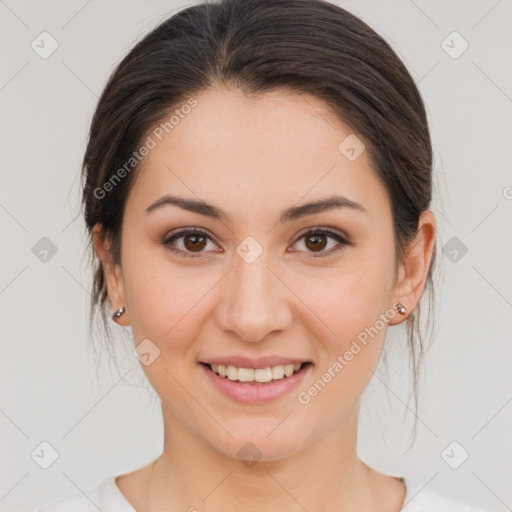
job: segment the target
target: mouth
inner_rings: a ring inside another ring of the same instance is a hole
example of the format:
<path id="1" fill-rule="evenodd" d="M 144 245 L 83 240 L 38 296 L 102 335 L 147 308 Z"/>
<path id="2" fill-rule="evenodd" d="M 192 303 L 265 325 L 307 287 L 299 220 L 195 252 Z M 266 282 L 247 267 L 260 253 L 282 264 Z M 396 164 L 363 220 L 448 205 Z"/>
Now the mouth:
<path id="1" fill-rule="evenodd" d="M 200 364 L 204 366 L 208 371 L 223 379 L 240 384 L 262 386 L 270 385 L 290 378 L 303 373 L 313 364 L 308 362 L 282 365 L 270 366 L 263 368 L 251 368 L 239 367 L 231 365 L 213 364 L 201 362 Z"/>

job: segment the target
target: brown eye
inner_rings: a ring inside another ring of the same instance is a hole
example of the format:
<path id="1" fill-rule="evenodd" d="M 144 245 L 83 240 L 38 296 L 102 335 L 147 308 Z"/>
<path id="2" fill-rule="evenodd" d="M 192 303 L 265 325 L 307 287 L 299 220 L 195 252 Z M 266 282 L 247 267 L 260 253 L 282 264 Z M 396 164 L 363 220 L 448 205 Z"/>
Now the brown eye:
<path id="1" fill-rule="evenodd" d="M 202 235 L 193 234 L 189 234 L 184 236 L 184 244 L 187 250 L 194 251 L 192 252 L 201 251 L 206 245 L 206 237 Z"/>
<path id="2" fill-rule="evenodd" d="M 188 257 L 200 256 L 204 253 L 211 252 L 204 250 L 210 241 L 214 242 L 211 237 L 206 233 L 195 229 L 187 229 L 167 236 L 162 242 L 169 250 L 182 256 L 190 256 Z"/>
<path id="3" fill-rule="evenodd" d="M 354 245 L 353 243 L 348 241 L 335 231 L 323 228 L 323 229 L 318 228 L 305 233 L 297 240 L 296 244 L 303 241 L 306 248 L 304 251 L 298 251 L 309 253 L 306 257 L 317 257 L 328 256 L 348 246 Z M 338 242 L 327 247 L 329 243 L 329 238 L 331 241 Z"/>
<path id="4" fill-rule="evenodd" d="M 323 250 L 327 244 L 327 239 L 326 235 L 320 234 L 309 235 L 309 236 L 305 238 L 305 243 L 307 247 L 313 251 Z"/>

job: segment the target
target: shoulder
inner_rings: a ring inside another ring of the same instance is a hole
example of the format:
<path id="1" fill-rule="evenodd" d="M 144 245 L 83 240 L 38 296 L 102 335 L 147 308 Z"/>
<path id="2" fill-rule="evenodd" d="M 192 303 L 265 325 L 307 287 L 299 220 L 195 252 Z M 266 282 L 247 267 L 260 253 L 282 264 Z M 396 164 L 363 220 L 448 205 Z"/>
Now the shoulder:
<path id="1" fill-rule="evenodd" d="M 99 509 L 103 512 L 136 512 L 123 495 L 115 482 L 116 476 L 109 476 L 102 481 L 98 486 L 84 490 L 82 493 L 74 495 L 68 498 L 57 501 L 38 509 L 33 510 L 32 512 L 98 512 Z"/>
<path id="2" fill-rule="evenodd" d="M 116 476 L 109 476 L 96 487 L 91 489 L 87 489 L 82 493 L 34 510 L 31 512 L 96 512 L 99 508 L 103 512 L 136 512 L 123 495 L 115 482 Z M 442 495 L 430 490 L 407 478 L 402 478 L 406 487 L 406 495 L 400 512 L 486 512 L 455 498 Z"/>
<path id="3" fill-rule="evenodd" d="M 410 479 L 404 478 L 403 480 L 406 486 L 406 494 L 401 512 L 486 512 L 480 508 L 472 506 L 465 502 L 458 499 L 440 494 L 422 486 Z"/>

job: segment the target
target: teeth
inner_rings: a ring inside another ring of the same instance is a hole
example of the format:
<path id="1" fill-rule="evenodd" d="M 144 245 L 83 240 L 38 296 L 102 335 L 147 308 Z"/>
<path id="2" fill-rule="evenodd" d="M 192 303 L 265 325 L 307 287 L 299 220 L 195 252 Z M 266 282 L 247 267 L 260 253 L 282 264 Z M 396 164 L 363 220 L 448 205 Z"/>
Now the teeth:
<path id="1" fill-rule="evenodd" d="M 269 382 L 271 381 L 273 377 L 271 368 L 266 368 L 264 369 L 258 369 L 254 370 L 254 381 L 262 383 Z"/>
<path id="2" fill-rule="evenodd" d="M 238 380 L 243 382 L 247 382 L 254 381 L 254 376 L 255 370 L 253 369 L 242 368 L 238 368 Z"/>
<path id="3" fill-rule="evenodd" d="M 284 368 L 284 372 L 285 376 L 290 377 L 294 372 L 294 365 L 285 365 Z"/>
<path id="4" fill-rule="evenodd" d="M 275 380 L 282 379 L 284 376 L 284 366 L 280 365 L 282 366 L 277 366 L 272 368 L 272 378 Z"/>
<path id="5" fill-rule="evenodd" d="M 301 368 L 302 364 L 297 364 L 281 365 L 270 367 L 257 369 L 247 368 L 241 368 L 230 365 L 214 364 L 211 365 L 212 371 L 222 377 L 226 377 L 232 381 L 268 383 L 273 380 L 279 380 L 291 376 Z"/>
<path id="6" fill-rule="evenodd" d="M 232 366 L 227 366 L 227 377 L 228 379 L 233 381 L 238 379 L 238 370 L 236 367 Z"/>

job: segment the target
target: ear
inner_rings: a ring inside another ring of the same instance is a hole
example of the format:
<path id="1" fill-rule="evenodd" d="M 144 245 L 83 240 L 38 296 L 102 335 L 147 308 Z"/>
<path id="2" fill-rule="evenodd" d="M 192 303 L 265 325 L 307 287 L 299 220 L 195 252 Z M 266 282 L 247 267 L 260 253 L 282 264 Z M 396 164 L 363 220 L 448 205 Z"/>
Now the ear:
<path id="1" fill-rule="evenodd" d="M 403 315 L 397 313 L 393 318 L 389 320 L 389 325 L 393 325 L 401 323 L 414 309 L 420 300 L 425 287 L 429 268 L 432 260 L 433 252 L 435 247 L 436 227 L 436 222 L 434 214 L 430 210 L 425 210 L 420 215 L 418 223 L 418 232 L 415 238 L 409 245 L 406 250 L 405 261 L 400 262 L 397 274 L 397 280 L 393 290 L 392 303 L 401 302 L 407 309 L 407 313 Z"/>
<path id="2" fill-rule="evenodd" d="M 123 305 L 126 309 L 126 302 L 124 281 L 120 265 L 114 263 L 113 256 L 111 252 L 111 246 L 110 239 L 104 233 L 101 224 L 96 224 L 93 229 L 93 243 L 95 251 L 102 264 L 108 295 L 111 303 L 114 309 L 111 313 L 112 314 Z M 129 312 L 125 311 L 123 315 L 115 321 L 120 325 L 125 326 L 130 325 L 129 316 Z"/>

